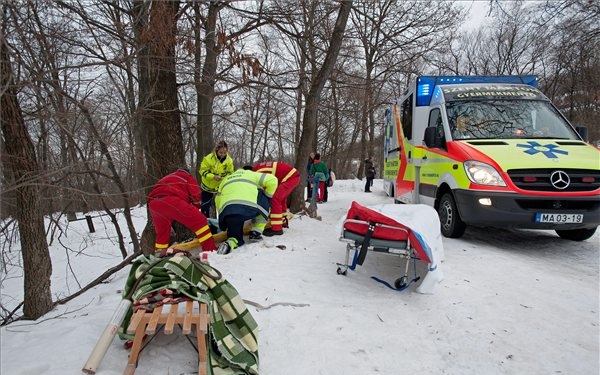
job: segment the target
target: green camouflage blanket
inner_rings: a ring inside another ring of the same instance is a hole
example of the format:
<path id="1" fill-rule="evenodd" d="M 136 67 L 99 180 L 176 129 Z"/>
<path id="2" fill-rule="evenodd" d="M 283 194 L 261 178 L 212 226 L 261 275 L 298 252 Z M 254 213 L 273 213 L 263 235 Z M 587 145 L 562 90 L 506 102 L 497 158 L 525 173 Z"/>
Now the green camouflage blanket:
<path id="1" fill-rule="evenodd" d="M 257 336 L 258 326 L 236 289 L 227 281 L 223 279 L 218 271 L 209 265 L 185 256 L 176 256 L 160 258 L 150 255 L 140 257 L 134 261 L 123 291 L 123 296 L 131 295 L 134 303 L 166 290 L 175 295 L 182 295 L 207 304 L 210 315 L 210 327 L 207 339 L 208 375 L 258 375 L 258 351 Z M 119 329 L 120 339 L 134 339 L 125 333 L 134 309 L 130 309 Z M 141 275 L 142 279 L 135 285 Z"/>

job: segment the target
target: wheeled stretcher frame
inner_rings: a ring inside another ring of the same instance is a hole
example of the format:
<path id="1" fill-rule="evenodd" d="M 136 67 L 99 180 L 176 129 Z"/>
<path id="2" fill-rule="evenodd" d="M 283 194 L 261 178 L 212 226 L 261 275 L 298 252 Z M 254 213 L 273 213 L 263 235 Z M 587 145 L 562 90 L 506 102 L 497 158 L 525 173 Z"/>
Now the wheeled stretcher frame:
<path id="1" fill-rule="evenodd" d="M 339 240 L 343 242 L 347 242 L 346 251 L 345 263 L 337 263 L 338 266 L 337 273 L 341 275 L 346 275 L 348 269 L 354 270 L 356 266 L 363 264 L 369 250 L 399 256 L 406 259 L 404 274 L 399 278 L 395 280 L 393 287 L 386 282 L 374 277 L 375 280 L 383 283 L 393 289 L 402 290 L 408 287 L 412 282 L 416 282 L 421 278 L 416 275 L 416 266 L 415 261 L 419 259 L 414 249 L 411 245 L 409 234 L 409 229 L 376 222 L 352 219 L 346 219 L 343 223 L 343 229 Z M 397 232 L 397 239 L 391 240 L 374 238 L 373 235 L 377 228 L 388 229 Z M 364 225 L 367 231 L 363 234 L 346 229 L 349 223 Z M 411 262 L 415 269 L 415 273 L 414 278 L 408 281 L 408 275 L 409 269 Z M 350 252 L 354 250 L 352 262 L 350 264 Z"/>

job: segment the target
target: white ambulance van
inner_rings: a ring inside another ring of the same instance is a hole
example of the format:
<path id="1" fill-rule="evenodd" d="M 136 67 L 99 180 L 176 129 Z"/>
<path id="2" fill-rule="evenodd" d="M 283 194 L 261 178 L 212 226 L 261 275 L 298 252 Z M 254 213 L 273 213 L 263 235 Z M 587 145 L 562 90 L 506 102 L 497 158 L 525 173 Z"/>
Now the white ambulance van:
<path id="1" fill-rule="evenodd" d="M 422 203 L 431 205 L 438 211 L 443 235 L 447 237 L 461 237 L 467 225 L 497 227 L 511 227 L 555 230 L 560 237 L 577 241 L 586 240 L 594 234 L 600 222 L 600 151 L 586 142 L 587 128 L 574 128 L 538 89 L 536 76 L 419 76 L 409 87 L 399 102 L 385 111 L 384 189 L 398 203 Z"/>

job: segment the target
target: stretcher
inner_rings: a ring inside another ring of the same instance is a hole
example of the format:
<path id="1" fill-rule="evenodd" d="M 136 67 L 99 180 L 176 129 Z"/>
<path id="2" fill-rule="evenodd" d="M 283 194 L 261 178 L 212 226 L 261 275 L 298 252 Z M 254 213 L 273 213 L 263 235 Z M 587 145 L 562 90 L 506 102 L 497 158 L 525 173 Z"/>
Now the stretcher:
<path id="1" fill-rule="evenodd" d="M 346 275 L 348 269 L 355 270 L 356 266 L 362 266 L 367 256 L 371 252 L 384 253 L 398 256 L 405 261 L 404 273 L 391 284 L 375 276 L 371 278 L 395 290 L 404 290 L 411 284 L 420 280 L 421 276 L 417 274 L 416 262 L 423 262 L 428 264 L 428 272 L 437 270 L 438 265 L 434 253 L 422 235 L 411 227 L 400 222 L 393 216 L 401 210 L 405 217 L 410 217 L 404 212 L 409 212 L 411 218 L 421 216 L 418 220 L 425 222 L 431 219 L 427 216 L 423 217 L 423 209 L 416 208 L 417 214 L 410 212 L 412 207 L 397 205 L 383 205 L 373 208 L 363 206 L 353 201 L 347 213 L 341 220 L 341 229 L 339 241 L 346 242 L 346 254 L 344 263 L 338 263 L 337 274 Z M 414 274 L 409 277 L 409 268 L 414 269 Z M 425 214 L 430 214 L 426 210 Z"/>

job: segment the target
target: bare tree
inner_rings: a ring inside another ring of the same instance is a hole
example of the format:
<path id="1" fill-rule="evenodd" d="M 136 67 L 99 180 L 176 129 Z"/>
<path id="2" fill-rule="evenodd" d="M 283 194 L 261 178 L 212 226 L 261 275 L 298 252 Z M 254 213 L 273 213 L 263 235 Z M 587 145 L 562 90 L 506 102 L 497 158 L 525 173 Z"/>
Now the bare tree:
<path id="1" fill-rule="evenodd" d="M 318 72 L 316 72 L 311 83 L 309 92 L 306 98 L 306 103 L 303 120 L 303 128 L 300 140 L 295 164 L 295 168 L 301 172 L 302 180 L 306 179 L 305 161 L 308 157 L 311 150 L 311 143 L 314 138 L 316 132 L 318 108 L 320 101 L 322 91 L 333 70 L 336 60 L 342 44 L 347 23 L 352 6 L 352 1 L 344 1 L 340 3 L 338 16 L 333 31 L 329 47 L 323 64 Z M 299 211 L 304 205 L 304 198 L 301 190 L 296 189 L 292 195 L 292 210 Z"/>
<path id="2" fill-rule="evenodd" d="M 179 7 L 179 1 L 152 1 L 148 9 L 146 4 L 142 2 L 136 2 L 135 6 L 136 12 L 135 22 L 138 50 L 138 78 L 140 83 L 139 110 L 141 114 L 141 124 L 145 132 L 145 151 L 147 170 L 147 184 L 148 188 L 165 175 L 179 167 L 185 165 L 177 89 L 175 53 L 177 29 L 176 25 Z M 154 229 L 149 215 L 149 219 L 141 238 L 142 249 L 146 252 L 153 251 L 154 247 Z"/>
<path id="3" fill-rule="evenodd" d="M 543 65 L 543 79 L 541 85 L 542 90 L 550 97 L 572 123 L 579 126 L 586 125 L 589 132 L 588 136 L 590 141 L 600 145 L 600 124 L 597 119 L 600 118 L 600 64 L 600 25 L 597 20 L 600 16 L 600 6 L 593 2 L 578 0 L 565 0 L 554 2 L 544 2 L 536 11 L 545 16 L 538 21 L 540 28 L 550 28 L 548 46 L 544 54 L 540 59 Z"/>
<path id="4" fill-rule="evenodd" d="M 457 28 L 462 16 L 461 10 L 451 3 L 439 2 L 406 1 L 401 3 L 390 0 L 374 2 L 364 2 L 356 5 L 352 14 L 352 26 L 349 37 L 356 40 L 362 66 L 356 72 L 357 76 L 362 78 L 358 88 L 362 91 L 360 106 L 361 115 L 359 125 L 361 129 L 359 150 L 361 163 L 357 175 L 362 176 L 363 162 L 368 155 L 373 153 L 375 146 L 374 142 L 379 129 L 376 129 L 375 111 L 381 107 L 382 103 L 391 101 L 388 92 L 383 91 L 388 77 L 398 73 L 410 76 L 416 61 L 426 61 L 436 52 L 444 52 L 449 46 L 444 43 L 444 39 Z"/>
<path id="5" fill-rule="evenodd" d="M 247 85 L 248 75 L 257 77 L 262 70 L 259 60 L 240 51 L 240 42 L 243 36 L 261 27 L 266 22 L 262 19 L 261 2 L 258 3 L 258 10 L 254 11 L 251 6 L 241 9 L 235 8 L 233 3 L 222 1 L 209 1 L 207 14 L 204 20 L 204 61 L 200 67 L 199 33 L 195 35 L 195 41 L 197 45 L 195 49 L 195 69 L 194 78 L 198 103 L 197 153 L 199 158 L 212 151 L 215 141 L 214 116 L 214 102 L 216 97 L 233 93 L 239 88 Z M 232 21 L 233 25 L 231 31 L 227 32 L 224 24 L 219 25 L 218 20 L 220 13 L 224 8 L 233 13 Z M 195 6 L 195 20 L 201 17 L 199 7 Z M 239 75 L 233 74 L 234 68 L 239 68 Z M 216 84 L 221 84 L 221 90 L 217 90 Z"/>
<path id="6" fill-rule="evenodd" d="M 26 319 L 36 319 L 53 309 L 50 285 L 50 278 L 52 271 L 50 256 L 45 234 L 43 213 L 40 207 L 39 183 L 40 177 L 40 171 L 32 141 L 25 124 L 17 96 L 18 91 L 13 82 L 13 71 L 10 59 L 9 46 L 5 37 L 7 29 L 6 21 L 3 15 L 0 33 L 0 121 L 3 145 L 7 155 L 2 160 L 4 167 L 9 170 L 15 181 L 16 187 L 17 208 L 16 217 L 18 222 L 25 274 L 23 312 Z"/>
<path id="7" fill-rule="evenodd" d="M 455 73 L 483 75 L 533 74 L 537 75 L 541 90 L 552 100 L 573 124 L 588 125 L 590 140 L 600 140 L 600 126 L 594 119 L 598 118 L 600 109 L 597 104 L 600 90 L 600 59 L 597 52 L 600 45 L 600 27 L 597 20 L 600 15 L 600 8 L 597 4 L 584 0 L 561 0 L 530 3 L 524 1 L 506 2 L 490 1 L 490 14 L 494 18 L 485 27 L 468 32 L 453 50 L 452 59 Z"/>
<path id="8" fill-rule="evenodd" d="M 198 96 L 198 117 L 197 140 L 198 148 L 197 152 L 198 156 L 208 154 L 212 149 L 214 144 L 213 135 L 213 104 L 215 93 L 215 86 L 217 70 L 217 58 L 219 53 L 217 43 L 217 18 L 220 10 L 225 6 L 224 2 L 212 1 L 208 3 L 208 12 L 205 23 L 205 36 L 204 40 L 205 52 L 204 62 L 201 67 L 197 66 L 196 71 L 201 70 L 201 74 L 196 74 L 196 84 Z M 199 17 L 198 5 L 196 5 L 196 17 Z M 200 49 L 196 47 L 196 54 L 199 54 Z M 199 55 L 196 58 L 196 63 L 199 64 Z"/>

